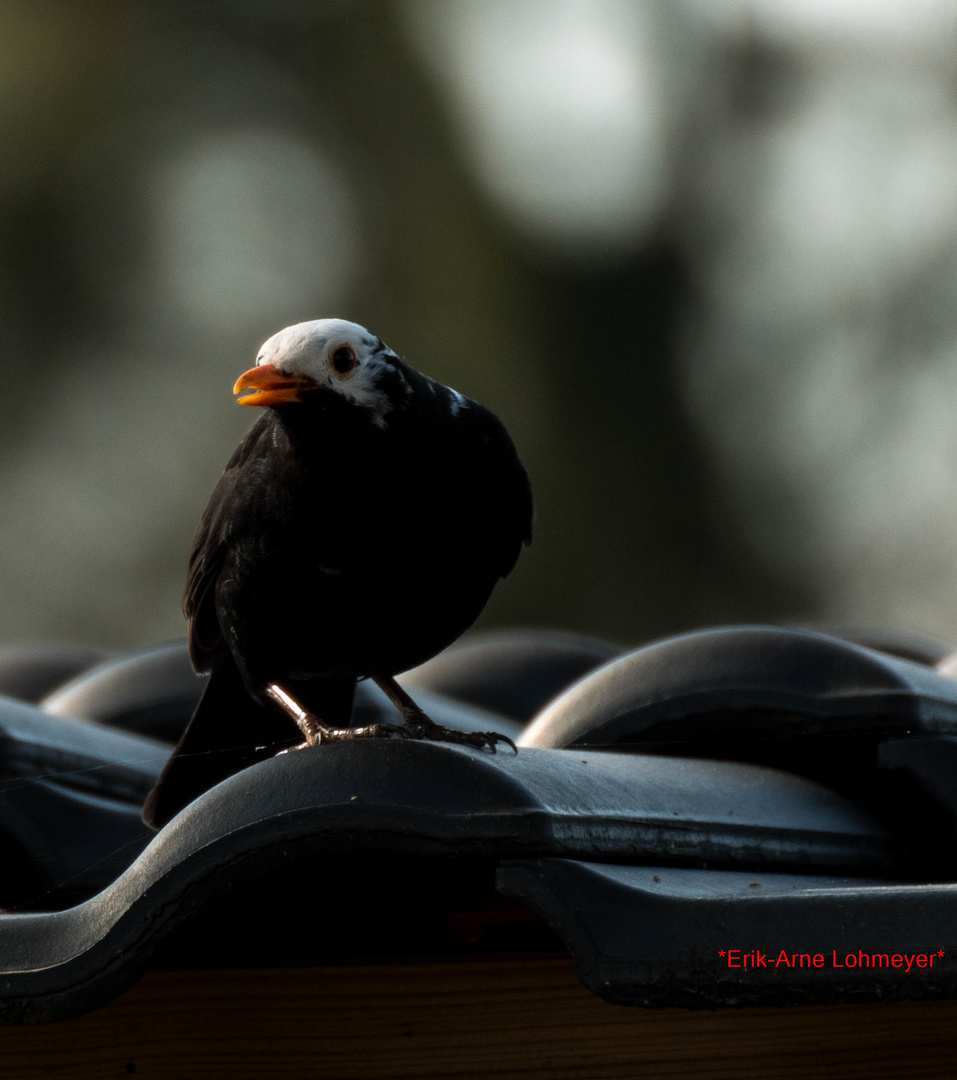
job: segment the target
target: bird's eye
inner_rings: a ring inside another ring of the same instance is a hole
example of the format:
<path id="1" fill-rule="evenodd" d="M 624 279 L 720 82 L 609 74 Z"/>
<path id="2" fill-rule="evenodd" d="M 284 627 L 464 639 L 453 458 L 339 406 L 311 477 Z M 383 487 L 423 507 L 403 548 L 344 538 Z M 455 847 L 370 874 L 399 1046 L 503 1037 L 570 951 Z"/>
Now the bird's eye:
<path id="1" fill-rule="evenodd" d="M 330 360 L 330 364 L 332 368 L 337 375 L 344 376 L 353 371 L 357 364 L 357 359 L 353 350 L 347 346 L 340 346 L 333 351 Z"/>

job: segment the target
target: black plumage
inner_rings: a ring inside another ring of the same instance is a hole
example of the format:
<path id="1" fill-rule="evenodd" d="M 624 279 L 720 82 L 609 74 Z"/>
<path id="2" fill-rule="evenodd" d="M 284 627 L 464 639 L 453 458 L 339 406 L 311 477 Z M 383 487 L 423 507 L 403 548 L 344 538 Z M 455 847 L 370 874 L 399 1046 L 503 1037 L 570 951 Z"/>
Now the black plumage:
<path id="1" fill-rule="evenodd" d="M 533 512 L 529 479 L 504 426 L 491 411 L 413 370 L 362 327 L 339 320 L 322 320 L 289 328 L 265 343 L 260 366 L 242 376 L 236 388 L 253 391 L 240 401 L 266 407 L 227 465 L 201 520 L 191 553 L 184 604 L 193 666 L 211 676 L 196 712 L 145 806 L 144 820 L 158 828 L 201 792 L 239 769 L 302 740 L 289 718 L 299 705 L 310 716 L 297 719 L 309 742 L 348 735 L 354 686 L 359 677 L 374 677 L 403 709 L 405 728 L 364 729 L 361 734 L 445 738 L 493 747 L 502 736 L 447 732 L 431 724 L 402 693 L 390 677 L 427 660 L 457 638 L 481 613 L 497 580 L 510 572 L 531 534 Z"/>

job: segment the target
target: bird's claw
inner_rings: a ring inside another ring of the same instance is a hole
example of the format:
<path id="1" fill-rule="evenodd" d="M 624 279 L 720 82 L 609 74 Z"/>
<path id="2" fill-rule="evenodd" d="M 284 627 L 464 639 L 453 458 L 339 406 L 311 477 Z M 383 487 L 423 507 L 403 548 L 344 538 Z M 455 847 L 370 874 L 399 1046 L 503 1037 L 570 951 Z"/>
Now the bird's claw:
<path id="1" fill-rule="evenodd" d="M 498 742 L 506 743 L 517 756 L 518 751 L 516 746 L 510 738 L 497 732 L 464 731 L 448 728 L 433 721 L 422 712 L 406 720 L 407 727 L 413 732 L 413 738 L 472 746 L 478 749 L 489 749 L 494 755 Z"/>
<path id="2" fill-rule="evenodd" d="M 315 744 L 305 741 L 304 742 L 288 748 L 281 750 L 276 753 L 276 756 L 280 756 L 307 748 Z"/>
<path id="3" fill-rule="evenodd" d="M 323 724 L 311 714 L 305 713 L 297 717 L 297 722 L 306 738 L 304 742 L 279 752 L 285 754 L 330 742 L 372 738 L 424 740 L 471 746 L 477 749 L 487 749 L 496 754 L 498 743 L 506 743 L 517 756 L 517 747 L 509 737 L 496 732 L 466 731 L 448 728 L 435 722 L 417 707 L 405 711 L 404 724 L 375 723 L 361 727 L 333 728 Z"/>
<path id="4" fill-rule="evenodd" d="M 494 731 L 487 732 L 467 732 L 455 733 L 459 735 L 466 735 L 465 739 L 455 738 L 447 741 L 459 742 L 479 748 L 488 748 L 493 754 L 497 752 L 497 743 L 505 743 L 517 757 L 518 751 L 517 746 L 509 737 Z"/>

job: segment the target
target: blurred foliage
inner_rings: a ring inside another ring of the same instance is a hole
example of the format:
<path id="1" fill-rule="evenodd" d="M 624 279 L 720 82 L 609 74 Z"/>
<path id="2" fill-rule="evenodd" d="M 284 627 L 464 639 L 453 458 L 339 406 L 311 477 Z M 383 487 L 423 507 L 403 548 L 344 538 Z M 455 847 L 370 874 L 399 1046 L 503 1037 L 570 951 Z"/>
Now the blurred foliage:
<path id="1" fill-rule="evenodd" d="M 949 570 L 955 546 L 957 351 L 953 46 L 917 4 L 889 25 L 806 6 L 621 0 L 354 0 L 41 4 L 11 0 L 0 7 L 0 311 L 6 348 L 5 420 L 0 437 L 0 628 L 5 639 L 56 638 L 127 648 L 184 632 L 178 604 L 192 531 L 220 469 L 251 418 L 232 404 L 229 387 L 266 337 L 289 322 L 335 314 L 366 324 L 418 367 L 494 408 L 509 426 L 533 477 L 538 509 L 536 542 L 494 597 L 481 625 L 555 626 L 633 643 L 698 626 L 741 621 L 894 621 L 946 637 L 957 598 Z"/>

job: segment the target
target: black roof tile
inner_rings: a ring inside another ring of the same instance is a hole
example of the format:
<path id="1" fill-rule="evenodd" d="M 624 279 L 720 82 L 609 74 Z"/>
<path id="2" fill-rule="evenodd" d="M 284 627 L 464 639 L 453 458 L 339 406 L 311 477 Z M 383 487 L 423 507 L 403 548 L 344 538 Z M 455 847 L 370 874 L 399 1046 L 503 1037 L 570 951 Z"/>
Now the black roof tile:
<path id="1" fill-rule="evenodd" d="M 910 885 L 832 877 L 744 873 L 645 866 L 621 866 L 562 859 L 503 862 L 498 873 L 499 889 L 530 904 L 558 932 L 570 950 L 580 981 L 612 1002 L 658 1006 L 699 1007 L 889 1001 L 954 996 L 957 991 L 957 885 Z"/>
<path id="2" fill-rule="evenodd" d="M 823 789 L 791 776 L 737 764 L 552 751 L 525 751 L 516 756 L 427 743 L 359 742 L 339 743 L 261 762 L 208 791 L 168 825 L 124 874 L 88 902 L 61 912 L 6 916 L 0 920 L 0 1015 L 14 1021 L 38 1014 L 70 1015 L 114 992 L 145 965 L 151 947 L 199 894 L 209 897 L 228 890 L 239 877 L 283 860 L 296 850 L 359 850 L 502 857 L 562 855 L 729 865 L 854 865 L 862 872 L 893 863 L 881 830 L 864 814 Z"/>
<path id="3" fill-rule="evenodd" d="M 206 678 L 193 672 L 184 640 L 165 643 L 105 661 L 54 688 L 40 702 L 43 709 L 54 715 L 85 719 L 173 743 L 178 740 L 202 692 Z"/>
<path id="4" fill-rule="evenodd" d="M 35 703 L 56 687 L 102 661 L 105 655 L 99 650 L 75 645 L 36 643 L 0 647 L 0 695 Z"/>
<path id="5" fill-rule="evenodd" d="M 0 1020 L 14 1022 L 72 1016 L 108 999 L 135 978 L 175 928 L 250 877 L 304 891 L 325 872 L 375 883 L 394 897 L 418 877 L 434 905 L 474 888 L 487 905 L 496 865 L 500 891 L 536 910 L 567 945 L 583 983 L 612 1001 L 664 1005 L 778 1004 L 939 996 L 956 992 L 944 959 L 952 945 L 945 930 L 957 912 L 957 886 L 938 882 L 957 875 L 957 685 L 928 667 L 813 632 L 741 628 L 683 636 L 613 660 L 566 691 L 529 726 L 518 756 L 429 743 L 381 742 L 336 743 L 262 762 L 206 792 L 147 844 L 137 806 L 166 757 L 167 745 L 104 725 L 131 726 L 151 714 L 184 724 L 198 689 L 177 643 L 101 666 L 48 700 L 72 717 L 0 698 L 0 856 L 20 874 L 6 905 L 52 909 L 0 916 Z M 539 644 L 526 635 L 488 639 L 462 651 L 458 676 L 450 653 L 423 667 L 410 682 L 433 717 L 451 726 L 520 730 L 522 711 L 599 663 L 601 650 L 545 635 Z M 821 955 L 821 966 L 731 967 L 720 949 Z M 946 955 L 909 969 L 838 962 L 842 955 L 928 955 L 935 948 Z M 354 719 L 374 718 L 388 709 L 375 689 L 363 683 Z M 559 749 L 569 739 L 611 745 Z M 282 876 L 278 870 L 302 864 L 306 877 Z M 421 895 L 405 908 L 421 916 Z"/>
<path id="6" fill-rule="evenodd" d="M 765 627 L 738 627 L 687 634 L 650 645 L 614 660 L 578 683 L 538 716 L 523 735 L 523 746 L 619 746 L 645 743 L 648 739 L 676 741 L 706 737 L 716 729 L 723 737 L 733 731 L 766 734 L 770 726 L 774 737 L 830 733 L 904 734 L 914 730 L 929 732 L 957 732 L 957 683 L 927 666 L 810 631 Z"/>
<path id="7" fill-rule="evenodd" d="M 622 653 L 621 647 L 598 639 L 568 633 L 531 631 L 511 631 L 468 636 L 426 663 L 404 674 L 399 681 L 415 693 L 425 690 L 458 700 L 524 723 L 530 720 L 563 691 L 593 670 Z"/>

